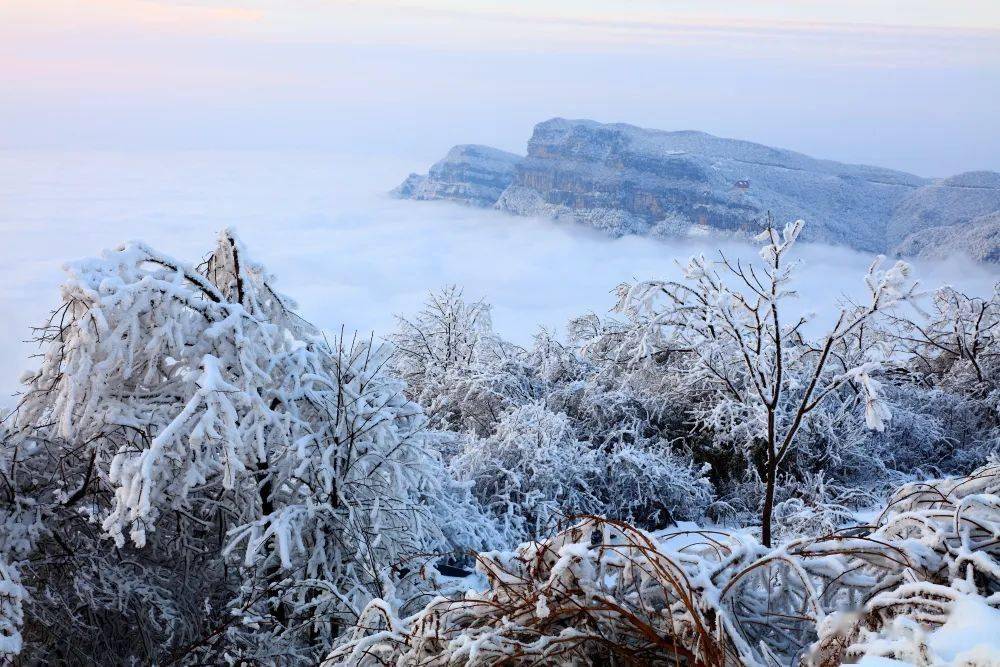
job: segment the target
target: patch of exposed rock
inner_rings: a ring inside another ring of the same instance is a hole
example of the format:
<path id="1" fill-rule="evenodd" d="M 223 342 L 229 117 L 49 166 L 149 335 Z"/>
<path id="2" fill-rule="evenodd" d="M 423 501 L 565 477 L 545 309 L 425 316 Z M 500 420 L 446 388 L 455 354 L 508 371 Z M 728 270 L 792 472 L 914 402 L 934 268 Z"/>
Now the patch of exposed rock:
<path id="1" fill-rule="evenodd" d="M 453 200 L 481 207 L 492 207 L 503 192 L 512 183 L 515 167 L 522 158 L 515 154 L 486 146 L 476 145 L 460 145 L 452 148 L 444 158 L 432 166 L 427 175 L 412 174 L 391 193 L 397 197 L 421 200 Z"/>

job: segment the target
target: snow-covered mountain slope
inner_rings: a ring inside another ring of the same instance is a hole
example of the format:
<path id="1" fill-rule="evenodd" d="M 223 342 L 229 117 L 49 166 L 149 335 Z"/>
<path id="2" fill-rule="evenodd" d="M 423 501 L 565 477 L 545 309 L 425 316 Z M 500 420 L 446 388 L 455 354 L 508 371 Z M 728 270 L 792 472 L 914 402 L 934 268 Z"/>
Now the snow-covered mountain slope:
<path id="1" fill-rule="evenodd" d="M 1000 210 L 1000 173 L 979 171 L 964 173 L 929 184 L 912 192 L 899 203 L 890 219 L 887 231 L 887 239 L 890 244 L 900 243 L 909 235 L 931 228 L 969 223 L 977 218 Z"/>
<path id="2" fill-rule="evenodd" d="M 780 222 L 798 218 L 808 220 L 807 238 L 881 253 L 899 246 L 912 233 L 943 225 L 966 224 L 974 218 L 1000 209 L 1000 174 L 979 171 L 938 182 L 890 169 L 816 159 L 799 153 L 693 131 L 666 132 L 627 125 L 555 118 L 536 125 L 525 158 L 480 146 L 457 146 L 425 176 L 411 175 L 394 193 L 413 199 L 451 199 L 479 206 L 491 206 L 514 214 L 573 219 L 617 235 L 629 233 L 673 235 L 687 233 L 753 233 L 769 211 Z"/>
<path id="3" fill-rule="evenodd" d="M 905 257 L 917 257 L 925 259 L 943 259 L 956 254 L 963 254 L 977 261 L 993 263 L 1000 263 L 1000 210 L 993 213 L 953 224 L 936 227 L 929 227 L 910 234 L 893 249 L 893 254 Z"/>

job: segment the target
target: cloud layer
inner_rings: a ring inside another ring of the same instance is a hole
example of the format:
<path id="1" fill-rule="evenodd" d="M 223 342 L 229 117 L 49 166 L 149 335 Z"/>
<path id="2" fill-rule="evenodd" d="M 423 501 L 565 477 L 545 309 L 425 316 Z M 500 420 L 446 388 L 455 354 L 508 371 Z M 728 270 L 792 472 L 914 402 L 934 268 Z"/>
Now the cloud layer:
<path id="1" fill-rule="evenodd" d="M 612 288 L 622 281 L 678 275 L 677 263 L 698 252 L 713 252 L 716 244 L 666 243 L 640 238 L 611 239 L 585 228 L 438 203 L 395 201 L 383 193 L 418 165 L 404 161 L 311 153 L 238 152 L 216 153 L 94 153 L 0 152 L 0 285 L 0 396 L 13 392 L 17 375 L 30 366 L 31 347 L 20 343 L 57 303 L 62 262 L 92 255 L 130 239 L 141 239 L 183 260 L 196 263 L 211 247 L 217 230 L 234 226 L 255 256 L 277 275 L 279 288 L 297 300 L 305 317 L 328 329 L 385 333 L 393 326 L 393 314 L 415 311 L 428 291 L 452 283 L 463 287 L 470 298 L 484 298 L 494 305 L 494 321 L 500 333 L 526 344 L 539 326 L 559 329 L 568 318 L 589 311 L 606 312 L 613 304 Z M 820 311 L 843 294 L 857 294 L 870 256 L 839 248 L 803 244 L 799 308 Z M 917 267 L 917 274 L 927 286 L 948 282 L 974 293 L 988 293 L 997 273 L 956 260 Z M 755 250 L 740 244 L 725 248 L 732 255 L 750 260 Z"/>

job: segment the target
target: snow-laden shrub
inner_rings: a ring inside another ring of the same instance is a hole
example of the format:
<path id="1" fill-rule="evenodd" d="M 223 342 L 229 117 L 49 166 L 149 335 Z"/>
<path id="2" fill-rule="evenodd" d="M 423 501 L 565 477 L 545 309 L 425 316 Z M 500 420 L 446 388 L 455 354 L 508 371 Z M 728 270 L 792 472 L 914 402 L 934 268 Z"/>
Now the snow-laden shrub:
<path id="1" fill-rule="evenodd" d="M 990 297 L 969 296 L 949 287 L 942 287 L 933 293 L 926 317 L 918 319 L 896 318 L 893 332 L 899 341 L 912 355 L 912 365 L 915 372 L 935 377 L 940 387 L 996 405 L 996 394 L 1000 380 L 1000 292 L 996 288 Z"/>
<path id="2" fill-rule="evenodd" d="M 501 419 L 494 434 L 484 439 L 471 439 L 451 463 L 457 477 L 471 481 L 474 494 L 496 519 L 510 544 L 554 531 L 567 515 L 590 514 L 637 522 L 654 528 L 668 525 L 676 519 L 699 515 L 711 501 L 711 488 L 704 475 L 707 471 L 672 453 L 667 445 L 643 446 L 610 442 L 600 447 L 581 437 L 566 413 L 554 413 L 538 402 L 510 409 Z"/>
<path id="3" fill-rule="evenodd" d="M 516 543 L 533 535 L 549 533 L 566 514 L 589 513 L 599 506 L 599 499 L 591 485 L 600 464 L 597 453 L 577 437 L 566 415 L 550 412 L 541 404 L 531 403 L 509 411 L 501 418 L 493 435 L 483 439 L 470 438 L 464 449 L 451 463 L 458 479 L 470 480 L 475 495 L 499 524 L 509 543 Z"/>
<path id="4" fill-rule="evenodd" d="M 606 517 L 640 525 L 651 530 L 673 525 L 677 521 L 702 517 L 713 501 L 713 490 L 707 476 L 710 472 L 708 464 L 698 466 L 682 454 L 674 453 L 666 443 L 640 445 L 626 444 L 614 445 L 600 452 L 601 471 L 593 482 L 602 500 L 598 513 Z"/>
<path id="5" fill-rule="evenodd" d="M 713 531 L 667 531 L 653 535 L 618 522 L 588 518 L 548 539 L 527 543 L 514 552 L 479 554 L 477 567 L 484 580 L 478 588 L 439 596 L 415 613 L 402 616 L 392 604 L 375 600 L 362 615 L 362 621 L 327 658 L 326 665 L 654 664 L 741 665 L 749 667 L 792 664 L 832 666 L 866 656 L 886 656 L 925 665 L 945 664 L 921 649 L 921 636 L 976 622 L 975 618 L 961 618 L 971 610 L 987 614 L 986 624 L 1000 609 L 1000 467 L 994 463 L 967 477 L 903 486 L 873 526 L 791 540 L 771 549 L 744 534 Z M 991 667 L 1000 659 L 1000 642 L 993 637 L 955 664 Z M 900 627 L 910 634 L 900 639 Z"/>
<path id="6" fill-rule="evenodd" d="M 407 383 L 407 394 L 423 406 L 433 427 L 455 430 L 472 430 L 486 434 L 504 407 L 503 401 L 504 387 L 492 388 L 489 380 L 499 378 L 506 383 L 514 379 L 510 373 L 495 373 L 516 350 L 493 333 L 489 305 L 481 301 L 471 302 L 466 300 L 459 289 L 453 286 L 429 294 L 423 309 L 411 318 L 397 316 L 397 328 L 389 339 L 394 349 L 391 361 L 392 370 Z"/>
<path id="7" fill-rule="evenodd" d="M 619 664 L 724 664 L 724 648 L 715 635 L 715 625 L 680 560 L 657 550 L 653 537 L 622 525 L 593 519 L 578 524 L 547 540 L 525 544 L 513 553 L 489 553 L 478 556 L 477 570 L 486 583 L 484 591 L 472 590 L 456 596 L 435 598 L 424 609 L 402 619 L 391 606 L 377 600 L 368 607 L 359 625 L 327 659 L 324 665 L 378 665 Z"/>
<path id="8" fill-rule="evenodd" d="M 44 527 L 30 536 L 31 558 L 15 557 L 24 586 L 32 592 L 24 640 L 28 659 L 159 663 L 181 655 L 189 659 L 307 660 L 326 649 L 343 625 L 352 623 L 368 601 L 394 588 L 404 595 L 420 570 L 407 561 L 465 545 L 449 544 L 441 525 L 451 522 L 448 534 L 460 540 L 480 530 L 460 528 L 475 512 L 466 488 L 451 483 L 428 434 L 422 409 L 405 397 L 403 382 L 385 374 L 386 354 L 366 341 L 329 340 L 295 314 L 292 302 L 275 291 L 264 269 L 250 261 L 234 235 L 225 232 L 203 265 L 190 267 L 137 242 L 69 266 L 60 306 L 38 336 L 44 354 L 40 368 L 26 378 L 24 393 L 0 445 L 0 516 L 35 512 Z"/>
<path id="9" fill-rule="evenodd" d="M 922 448 L 920 466 L 931 465 L 949 473 L 951 466 L 967 467 L 980 464 L 991 452 L 995 452 L 1000 441 L 1000 424 L 996 421 L 1000 402 L 1000 283 L 989 297 L 968 296 L 949 287 L 943 287 L 933 292 L 925 316 L 913 318 L 895 317 L 886 328 L 886 336 L 896 344 L 905 361 L 902 365 L 908 381 L 902 388 L 900 400 L 910 404 L 911 409 L 936 423 L 942 436 L 937 442 L 927 443 Z"/>
<path id="10" fill-rule="evenodd" d="M 781 485 L 779 498 L 775 505 L 774 515 L 777 535 L 783 540 L 802 536 L 831 534 L 841 527 L 856 523 L 856 512 L 859 507 L 873 507 L 878 498 L 860 489 L 845 487 L 829 482 L 822 472 L 815 475 L 807 475 L 802 481 L 790 481 Z"/>
<path id="11" fill-rule="evenodd" d="M 0 662 L 7 662 L 20 654 L 23 644 L 21 629 L 24 620 L 23 605 L 27 594 L 24 588 L 20 583 L 20 576 L 16 568 L 0 559 Z"/>
<path id="12" fill-rule="evenodd" d="M 906 484 L 895 493 L 863 543 L 851 544 L 861 564 L 880 568 L 871 589 L 858 608 L 832 615 L 819 625 L 819 637 L 810 654 L 810 664 L 827 666 L 871 655 L 924 665 L 944 665 L 948 661 L 927 647 L 926 634 L 942 626 L 969 625 L 992 618 L 995 627 L 1000 614 L 1000 463 L 991 463 L 965 477 Z M 984 667 L 1000 664 L 1000 644 L 991 636 L 994 648 L 953 664 Z M 985 615 L 984 619 L 962 617 L 977 614 Z"/>
<path id="13" fill-rule="evenodd" d="M 688 452 L 669 443 L 679 431 L 661 397 L 651 391 L 640 395 L 603 374 L 602 368 L 544 330 L 538 332 L 531 347 L 524 349 L 501 342 L 489 328 L 486 305 L 466 303 L 454 289 L 434 294 L 416 318 L 400 318 L 400 327 L 392 338 L 397 347 L 392 364 L 422 389 L 419 396 L 437 424 L 457 434 L 445 449 L 457 476 L 472 483 L 473 493 L 493 513 L 507 537 L 506 546 L 553 529 L 563 515 L 590 513 L 636 522 L 646 528 L 658 528 L 678 519 L 699 518 L 712 500 L 704 466 L 692 464 Z"/>
<path id="14" fill-rule="evenodd" d="M 871 433 L 860 445 L 869 455 L 869 460 L 895 477 L 893 487 L 907 480 L 957 474 L 981 466 L 998 447 L 997 411 L 958 393 L 953 393 L 931 383 L 913 381 L 908 374 L 906 381 L 888 389 L 887 396 L 892 406 L 893 418 L 884 433 Z"/>

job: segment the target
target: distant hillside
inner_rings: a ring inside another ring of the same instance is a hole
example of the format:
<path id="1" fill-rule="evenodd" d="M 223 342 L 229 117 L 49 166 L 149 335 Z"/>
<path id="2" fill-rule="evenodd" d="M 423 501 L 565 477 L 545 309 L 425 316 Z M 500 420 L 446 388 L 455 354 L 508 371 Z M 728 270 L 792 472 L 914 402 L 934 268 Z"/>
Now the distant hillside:
<path id="1" fill-rule="evenodd" d="M 456 146 L 425 175 L 412 174 L 393 194 L 412 199 L 447 199 L 522 215 L 570 219 L 619 235 L 631 233 L 670 236 L 697 234 L 746 235 L 755 232 L 769 210 L 779 222 L 799 218 L 808 220 L 806 238 L 872 251 L 922 255 L 942 252 L 941 244 L 976 238 L 980 245 L 973 255 L 990 262 L 998 253 L 982 246 L 996 236 L 989 227 L 1000 223 L 988 214 L 1000 210 L 1000 173 L 976 172 L 936 181 L 889 169 L 816 159 L 795 152 L 694 131 L 664 132 L 627 125 L 555 118 L 536 125 L 524 157 L 480 145 Z M 929 245 L 926 229 L 969 225 L 976 219 L 976 234 L 949 234 Z"/>
<path id="2" fill-rule="evenodd" d="M 960 253 L 980 262 L 1000 263 L 1000 210 L 993 213 L 956 224 L 925 228 L 910 234 L 894 248 L 894 255 L 941 259 Z"/>

